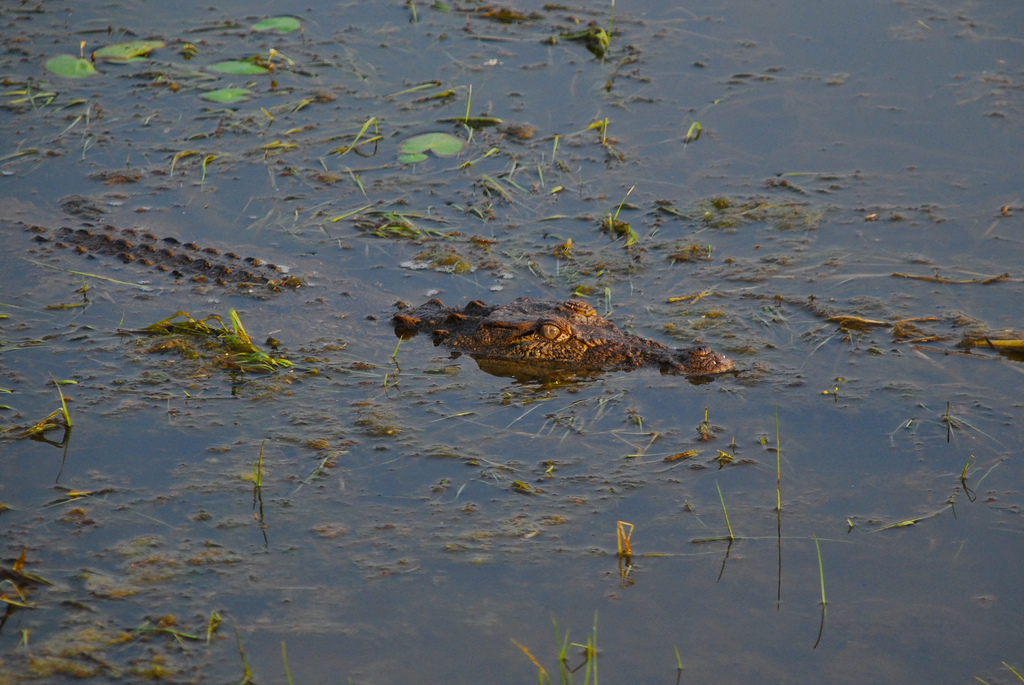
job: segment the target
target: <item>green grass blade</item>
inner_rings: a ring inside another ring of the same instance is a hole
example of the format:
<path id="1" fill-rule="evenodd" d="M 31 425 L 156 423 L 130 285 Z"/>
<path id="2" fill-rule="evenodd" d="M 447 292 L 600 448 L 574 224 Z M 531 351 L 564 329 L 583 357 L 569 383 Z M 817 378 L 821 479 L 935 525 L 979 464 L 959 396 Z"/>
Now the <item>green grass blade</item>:
<path id="1" fill-rule="evenodd" d="M 729 533 L 729 540 L 731 541 L 735 539 L 731 526 L 727 512 L 723 494 L 719 485 L 716 480 L 716 486 L 720 500 L 722 506 L 723 512 Z"/>
<path id="2" fill-rule="evenodd" d="M 823 571 L 823 566 L 819 542 L 815 535 L 811 534 L 815 543 L 817 554 L 819 569 L 821 592 L 821 602 L 822 606 L 827 605 L 825 590 L 825 587 Z"/>

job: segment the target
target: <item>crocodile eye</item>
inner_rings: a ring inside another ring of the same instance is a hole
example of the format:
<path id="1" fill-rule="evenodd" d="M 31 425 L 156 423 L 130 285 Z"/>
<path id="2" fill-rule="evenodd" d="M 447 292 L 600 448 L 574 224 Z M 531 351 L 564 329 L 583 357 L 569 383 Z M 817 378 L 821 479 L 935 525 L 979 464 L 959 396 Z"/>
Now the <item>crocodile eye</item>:
<path id="1" fill-rule="evenodd" d="M 556 325 L 551 323 L 545 323 L 540 326 L 539 331 L 544 338 L 550 341 L 556 341 L 563 337 L 563 330 Z"/>

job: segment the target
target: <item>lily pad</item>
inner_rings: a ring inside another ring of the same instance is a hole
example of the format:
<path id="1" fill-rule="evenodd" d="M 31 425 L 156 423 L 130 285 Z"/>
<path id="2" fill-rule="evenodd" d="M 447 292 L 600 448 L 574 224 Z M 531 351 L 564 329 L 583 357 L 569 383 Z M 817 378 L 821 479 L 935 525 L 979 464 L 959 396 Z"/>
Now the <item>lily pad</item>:
<path id="1" fill-rule="evenodd" d="M 200 97 L 207 100 L 219 103 L 228 104 L 240 102 L 247 100 L 251 91 L 246 88 L 223 88 L 203 93 Z"/>
<path id="2" fill-rule="evenodd" d="M 403 163 L 409 164 L 425 160 L 427 157 L 425 153 L 430 152 L 439 157 L 448 157 L 456 155 L 463 150 L 466 144 L 465 140 L 451 134 L 440 132 L 433 132 L 414 136 L 402 142 L 399 147 L 401 154 L 398 159 Z"/>
<path id="3" fill-rule="evenodd" d="M 80 78 L 90 76 L 98 73 L 92 63 L 88 60 L 81 58 L 77 58 L 71 55 L 63 54 L 49 59 L 45 64 L 46 69 L 57 75 L 70 78 Z"/>
<path id="4" fill-rule="evenodd" d="M 239 60 L 229 60 L 210 65 L 210 69 L 218 72 L 235 75 L 250 75 L 267 73 L 269 69 L 249 61 Z"/>
<path id="5" fill-rule="evenodd" d="M 288 33 L 297 30 L 301 28 L 301 22 L 296 18 L 289 16 L 280 16 L 268 18 L 255 24 L 250 28 L 254 31 L 276 31 L 279 33 Z"/>
<path id="6" fill-rule="evenodd" d="M 159 48 L 164 47 L 165 43 L 161 41 L 129 41 L 105 46 L 95 51 L 92 56 L 96 59 L 101 59 L 113 61 L 128 61 L 135 58 L 148 56 L 152 50 Z"/>
<path id="7" fill-rule="evenodd" d="M 420 153 L 407 153 L 399 155 L 399 161 L 404 164 L 411 164 L 423 161 L 427 159 L 427 155 Z"/>

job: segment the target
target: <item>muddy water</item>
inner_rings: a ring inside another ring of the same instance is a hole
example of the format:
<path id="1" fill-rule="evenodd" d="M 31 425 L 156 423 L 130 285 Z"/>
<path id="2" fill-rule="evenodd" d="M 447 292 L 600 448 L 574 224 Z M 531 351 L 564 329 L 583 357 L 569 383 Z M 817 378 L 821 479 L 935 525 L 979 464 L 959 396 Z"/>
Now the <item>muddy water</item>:
<path id="1" fill-rule="evenodd" d="M 532 682 L 538 672 L 518 642 L 558 681 L 560 644 L 596 640 L 598 676 L 607 682 L 668 682 L 686 680 L 1009 681 L 1022 669 L 1021 357 L 957 345 L 967 336 L 1010 337 L 1021 328 L 1021 11 L 1013 5 L 731 4 L 617 3 L 603 60 L 565 34 L 609 26 L 609 7 L 520 6 L 507 23 L 478 6 L 312 4 L 297 14 L 303 31 L 277 35 L 249 30 L 280 6 L 182 5 L 171 14 L 130 2 L 3 9 L 0 290 L 0 421 L 0 567 L 9 608 L 0 628 L 0 681 L 93 679 L 254 680 L 389 682 Z M 492 376 L 418 337 L 398 347 L 388 322 L 395 299 L 416 303 L 435 294 L 449 301 L 584 297 L 630 331 L 681 346 L 699 340 L 733 356 L 742 372 L 701 385 L 646 369 L 545 385 Z M 26 228 L 108 224 L 136 228 L 282 264 L 306 281 L 300 289 L 245 292 L 37 242 Z M 170 340 L 137 332 L 179 311 L 225 320 L 233 309 L 259 347 L 296 364 L 266 375 L 227 366 L 218 341 Z M 101 75 L 72 81 L 45 72 L 46 58 L 140 37 L 167 43 L 142 62 L 97 65 Z M 402 166 L 399 143 L 428 130 L 467 138 L 461 155 Z M 74 427 L 45 432 L 47 442 L 18 436 L 61 405 L 51 379 L 61 379 Z M 208 65 L 259 55 L 275 67 L 268 75 L 224 76 Z M 217 106 L 199 96 L 218 87 L 249 87 L 249 101 Z M 629 563 L 617 557 L 616 522 L 633 524 Z M 465 115 L 503 120 L 472 131 L 451 120 Z M 605 230 L 613 213 L 632 230 Z M 569 668 L 585 658 L 572 646 Z"/>

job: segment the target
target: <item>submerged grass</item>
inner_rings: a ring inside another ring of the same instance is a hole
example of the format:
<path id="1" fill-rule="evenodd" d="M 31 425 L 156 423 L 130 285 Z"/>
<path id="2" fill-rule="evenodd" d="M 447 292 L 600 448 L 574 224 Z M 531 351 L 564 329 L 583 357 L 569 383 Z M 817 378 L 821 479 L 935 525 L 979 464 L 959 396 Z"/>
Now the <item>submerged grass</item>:
<path id="1" fill-rule="evenodd" d="M 732 542 L 735 538 L 728 515 L 722 492 L 720 487 L 716 480 L 716 486 L 721 504 L 725 520 L 729 534 L 728 539 Z"/>
<path id="2" fill-rule="evenodd" d="M 288 685 L 293 685 L 294 682 L 290 670 L 290 668 L 287 656 L 286 643 L 282 639 L 281 644 L 281 652 L 283 667 Z"/>
<path id="3" fill-rule="evenodd" d="M 265 441 L 261 441 L 260 447 L 257 461 L 253 463 L 252 480 L 254 488 L 262 488 L 263 467 L 263 460 Z"/>
<path id="4" fill-rule="evenodd" d="M 538 673 L 538 683 L 541 685 L 546 682 L 549 683 L 551 682 L 546 670 L 530 652 L 528 648 L 517 641 L 513 638 L 511 641 L 515 645 L 524 653 L 537 669 Z"/>
<path id="5" fill-rule="evenodd" d="M 159 621 L 157 625 L 152 625 L 147 621 L 132 630 L 137 633 L 161 633 L 171 635 L 179 645 L 184 646 L 184 640 L 188 640 L 199 641 L 201 638 L 197 635 L 185 632 L 172 627 L 175 623 L 173 617 L 164 617 Z"/>
<path id="6" fill-rule="evenodd" d="M 825 590 L 825 585 L 823 571 L 823 566 L 819 542 L 816 535 L 812 535 L 815 544 L 817 555 L 819 570 L 821 593 L 821 603 L 823 607 L 827 604 Z"/>
<path id="7" fill-rule="evenodd" d="M 342 146 L 333 150 L 332 153 L 341 156 L 353 151 L 360 145 L 371 143 L 375 145 L 383 139 L 379 132 L 379 127 L 377 117 L 372 116 L 365 121 L 360 129 L 354 136 L 352 142 L 347 145 Z M 364 136 L 372 125 L 374 130 L 373 135 L 368 137 L 364 140 Z"/>
<path id="8" fill-rule="evenodd" d="M 1024 684 L 1024 676 L 1023 676 L 1009 664 L 1003 660 L 1002 665 L 1012 673 L 1019 680 Z"/>
<path id="9" fill-rule="evenodd" d="M 7 605 L 7 611 L 11 612 L 11 607 L 34 609 L 36 605 L 28 601 L 29 591 L 31 587 L 42 585 L 53 585 L 50 581 L 40 576 L 33 574 L 24 571 L 28 549 L 23 547 L 21 553 L 9 570 L 0 569 L 0 603 Z M 4 592 L 4 588 L 9 588 L 19 599 L 13 599 Z"/>
<path id="10" fill-rule="evenodd" d="M 812 649 L 816 649 L 823 637 L 826 613 L 827 603 L 825 595 L 825 591 L 823 569 L 820 547 L 816 535 L 811 534 L 814 540 L 817 553 L 819 569 L 819 574 L 821 586 L 821 616 L 817 638 Z"/>
<path id="11" fill-rule="evenodd" d="M 775 435 L 776 437 L 776 473 L 777 511 L 781 512 L 782 508 L 781 503 L 781 449 L 778 412 L 777 403 L 774 408 Z"/>
<path id="12" fill-rule="evenodd" d="M 64 421 L 65 426 L 70 429 L 72 426 L 72 421 L 67 406 L 66 400 L 60 387 L 61 383 L 54 378 L 51 377 L 60 399 L 61 405 L 60 414 Z M 69 383 L 73 383 L 73 381 L 65 381 Z"/>
<path id="13" fill-rule="evenodd" d="M 14 437 L 19 440 L 27 438 L 41 440 L 46 440 L 43 436 L 47 432 L 63 427 L 64 431 L 64 439 L 58 444 L 66 444 L 72 425 L 72 421 L 65 397 L 60 387 L 63 384 L 73 384 L 75 381 L 59 381 L 51 376 L 51 380 L 57 391 L 61 406 L 42 419 L 24 428 L 14 425 L 0 429 L 0 435 L 12 434 L 20 430 Z"/>
<path id="14" fill-rule="evenodd" d="M 257 347 L 243 325 L 237 311 L 229 310 L 230 327 L 216 314 L 197 320 L 185 311 L 178 311 L 173 315 L 134 332 L 147 334 L 168 336 L 168 339 L 151 347 L 150 351 L 158 352 L 177 350 L 187 357 L 199 357 L 198 353 L 188 340 L 201 340 L 211 344 L 213 348 L 223 350 L 213 360 L 215 365 L 226 370 L 256 373 L 270 373 L 280 369 L 292 368 L 295 364 L 286 358 L 272 356 Z"/>
<path id="15" fill-rule="evenodd" d="M 571 642 L 568 629 L 563 636 L 558 627 L 557 620 L 552 616 L 559 667 L 559 682 L 564 685 L 572 685 L 573 677 L 584 666 L 584 685 L 598 685 L 597 648 L 597 625 L 598 615 L 595 610 L 591 632 L 588 635 L 585 643 Z M 537 670 L 539 685 L 549 684 L 553 682 L 548 672 L 528 648 L 513 638 L 511 642 L 524 653 Z M 581 648 L 581 662 L 573 666 L 569 663 L 571 646 Z"/>
<path id="16" fill-rule="evenodd" d="M 629 188 L 616 208 L 615 213 L 607 212 L 603 217 L 601 223 L 602 228 L 614 237 L 621 237 L 625 238 L 624 246 L 628 248 L 638 243 L 639 238 L 635 231 L 629 223 L 619 221 L 618 218 L 629 196 L 635 189 L 635 185 Z"/>
<path id="17" fill-rule="evenodd" d="M 777 202 L 759 198 L 743 200 L 722 196 L 715 196 L 699 200 L 685 213 L 689 218 L 702 221 L 704 225 L 710 228 L 736 228 L 756 223 L 765 223 L 778 230 L 814 230 L 824 221 L 824 210 L 799 202 Z"/>
<path id="18" fill-rule="evenodd" d="M 618 555 L 621 557 L 632 557 L 632 551 L 630 542 L 632 534 L 634 530 L 634 524 L 623 521 L 617 521 L 617 539 Z"/>

